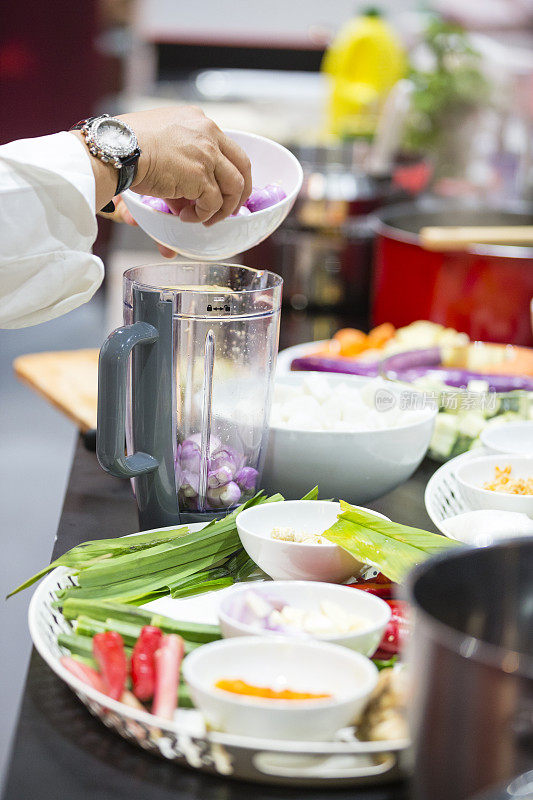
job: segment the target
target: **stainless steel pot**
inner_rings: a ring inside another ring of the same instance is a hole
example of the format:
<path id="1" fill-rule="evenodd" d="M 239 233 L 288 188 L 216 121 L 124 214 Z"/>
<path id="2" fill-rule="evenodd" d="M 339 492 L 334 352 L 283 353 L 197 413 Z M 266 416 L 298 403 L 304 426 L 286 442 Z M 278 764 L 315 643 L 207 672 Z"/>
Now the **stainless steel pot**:
<path id="1" fill-rule="evenodd" d="M 413 685 L 412 720 L 414 735 L 414 797 L 418 800 L 463 800 L 492 787 L 506 787 L 533 766 L 533 538 L 477 549 L 462 549 L 444 557 L 430 560 L 413 571 L 408 582 L 408 595 L 413 605 L 415 625 L 409 649 Z M 530 794 L 516 796 L 533 797 L 533 783 Z"/>

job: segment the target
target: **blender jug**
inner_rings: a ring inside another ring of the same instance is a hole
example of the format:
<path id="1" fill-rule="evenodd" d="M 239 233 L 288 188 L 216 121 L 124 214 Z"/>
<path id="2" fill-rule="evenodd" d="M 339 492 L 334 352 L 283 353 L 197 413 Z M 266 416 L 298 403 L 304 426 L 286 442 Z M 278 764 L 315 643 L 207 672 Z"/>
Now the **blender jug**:
<path id="1" fill-rule="evenodd" d="M 99 370 L 97 452 L 101 466 L 114 476 L 131 478 L 137 502 L 141 529 L 206 520 L 223 515 L 248 499 L 258 490 L 264 459 L 279 331 L 282 279 L 273 273 L 232 264 L 183 262 L 131 268 L 124 275 L 124 326 L 111 333 L 100 352 Z"/>

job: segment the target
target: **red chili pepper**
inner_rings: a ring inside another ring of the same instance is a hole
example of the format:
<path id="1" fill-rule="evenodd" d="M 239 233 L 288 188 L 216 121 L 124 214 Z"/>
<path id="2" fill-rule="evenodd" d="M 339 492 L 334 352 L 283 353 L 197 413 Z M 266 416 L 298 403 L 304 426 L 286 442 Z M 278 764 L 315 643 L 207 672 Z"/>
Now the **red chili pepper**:
<path id="1" fill-rule="evenodd" d="M 106 694 L 113 699 L 119 700 L 124 690 L 127 676 L 127 659 L 122 638 L 116 631 L 107 631 L 95 635 L 93 639 L 93 654 L 99 666 L 104 688 Z"/>
<path id="2" fill-rule="evenodd" d="M 354 588 L 368 592 L 385 600 L 392 599 L 396 584 L 391 582 L 387 583 L 370 581 L 365 581 L 348 585 Z"/>
<path id="3" fill-rule="evenodd" d="M 372 580 L 376 583 L 381 584 L 389 584 L 391 583 L 390 579 L 383 574 L 383 573 L 379 572 Z"/>
<path id="4" fill-rule="evenodd" d="M 134 695 L 140 700 L 147 701 L 154 695 L 155 681 L 155 662 L 154 657 L 155 653 L 160 647 L 163 635 L 161 630 L 154 626 L 145 626 L 142 629 L 138 639 L 133 649 L 131 660 L 131 675 Z"/>
<path id="5" fill-rule="evenodd" d="M 349 585 L 354 588 L 360 589 L 368 592 L 386 600 L 393 598 L 397 585 L 396 583 L 392 582 L 384 575 L 380 572 L 369 580 L 359 580 Z"/>
<path id="6" fill-rule="evenodd" d="M 388 624 L 381 642 L 378 649 L 374 655 L 375 658 L 383 658 L 387 659 L 396 654 L 401 650 L 406 640 L 410 630 L 407 614 L 409 605 L 406 601 L 398 600 L 385 600 L 390 607 L 392 612 L 391 618 Z"/>

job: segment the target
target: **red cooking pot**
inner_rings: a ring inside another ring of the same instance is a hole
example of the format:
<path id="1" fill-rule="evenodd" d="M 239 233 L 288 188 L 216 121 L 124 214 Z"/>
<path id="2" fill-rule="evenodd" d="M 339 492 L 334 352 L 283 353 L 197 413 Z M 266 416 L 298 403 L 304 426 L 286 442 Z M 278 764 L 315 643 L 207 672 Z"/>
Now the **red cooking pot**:
<path id="1" fill-rule="evenodd" d="M 427 199 L 423 202 L 396 205 L 380 212 L 375 221 L 377 235 L 374 261 L 372 319 L 374 325 L 390 321 L 398 328 L 419 319 L 430 320 L 467 333 L 471 339 L 522 345 L 533 345 L 529 306 L 533 293 L 533 248 L 502 245 L 479 245 L 452 252 L 427 251 L 420 246 L 418 233 L 425 226 L 474 226 L 533 225 L 532 208 L 508 209 L 483 208 Z"/>

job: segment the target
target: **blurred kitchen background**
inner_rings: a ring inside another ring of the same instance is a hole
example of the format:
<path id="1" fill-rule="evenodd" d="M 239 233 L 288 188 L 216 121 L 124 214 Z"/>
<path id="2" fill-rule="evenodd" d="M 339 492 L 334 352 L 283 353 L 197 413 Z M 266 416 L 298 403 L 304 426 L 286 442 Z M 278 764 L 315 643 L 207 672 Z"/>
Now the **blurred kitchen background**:
<path id="1" fill-rule="evenodd" d="M 428 212 L 433 221 L 530 222 L 533 197 L 533 0 L 380 0 L 374 8 L 354 0 L 307 0 L 295 4 L 281 0 L 204 0 L 200 4 L 163 0 L 58 0 L 6 4 L 2 11 L 0 50 L 0 143 L 64 130 L 83 117 L 103 112 L 118 113 L 167 104 L 197 104 L 222 127 L 252 131 L 280 141 L 298 156 L 306 172 L 302 192 L 288 219 L 271 238 L 239 258 L 245 265 L 266 267 L 281 274 L 285 281 L 281 346 L 327 338 L 344 325 L 364 328 L 387 321 L 401 326 L 421 317 L 466 331 L 472 338 L 531 344 L 528 306 L 533 290 L 530 251 L 520 247 L 494 253 L 488 248 L 464 257 L 422 253 L 413 238 Z M 90 304 L 57 320 L 25 330 L 0 331 L 0 493 L 4 555 L 0 566 L 1 590 L 7 590 L 48 560 L 61 508 L 76 428 L 13 377 L 12 361 L 19 354 L 99 346 L 109 331 L 121 323 L 121 274 L 128 267 L 162 260 L 150 239 L 139 230 L 102 220 L 95 250 L 107 265 L 105 283 Z M 7 679 L 1 711 L 5 731 L 10 729 L 24 675 L 16 673 L 24 654 L 2 647 L 0 670 Z M 8 643 L 10 630 L 25 625 L 26 595 L 2 604 L 3 641 Z M 0 731 L 0 759 L 8 746 Z"/>

